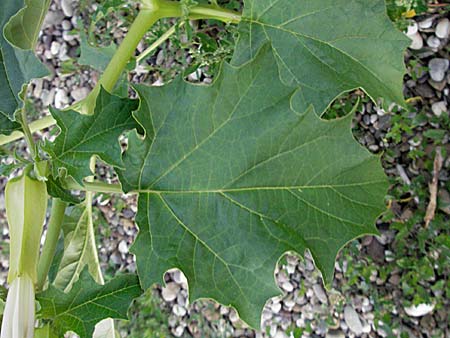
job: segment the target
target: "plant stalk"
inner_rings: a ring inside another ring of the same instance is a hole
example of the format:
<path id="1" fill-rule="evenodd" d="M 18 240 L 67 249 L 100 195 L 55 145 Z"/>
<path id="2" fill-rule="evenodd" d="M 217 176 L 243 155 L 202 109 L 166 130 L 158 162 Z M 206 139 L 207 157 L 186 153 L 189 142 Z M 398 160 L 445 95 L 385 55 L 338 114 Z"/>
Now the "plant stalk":
<path id="1" fill-rule="evenodd" d="M 36 161 L 40 159 L 39 158 L 36 145 L 33 139 L 31 131 L 27 121 L 26 112 L 25 108 L 22 108 L 20 112 L 20 118 L 18 119 L 23 131 L 24 136 L 30 152 L 32 159 Z"/>
<path id="2" fill-rule="evenodd" d="M 53 117 L 49 115 L 42 118 L 38 120 L 34 121 L 29 124 L 28 124 L 31 135 L 32 134 L 36 132 L 50 127 L 56 124 L 56 122 L 53 118 Z M 9 135 L 0 135 L 0 146 L 13 142 L 20 139 L 24 137 L 23 133 L 19 131 L 15 131 Z"/>
<path id="3" fill-rule="evenodd" d="M 53 259 L 55 255 L 57 245 L 61 231 L 63 221 L 66 207 L 67 207 L 67 203 L 57 198 L 54 198 L 52 206 L 51 213 L 48 225 L 46 237 L 41 254 L 38 265 L 38 275 L 37 290 L 40 291 L 42 290 L 45 284 Z"/>

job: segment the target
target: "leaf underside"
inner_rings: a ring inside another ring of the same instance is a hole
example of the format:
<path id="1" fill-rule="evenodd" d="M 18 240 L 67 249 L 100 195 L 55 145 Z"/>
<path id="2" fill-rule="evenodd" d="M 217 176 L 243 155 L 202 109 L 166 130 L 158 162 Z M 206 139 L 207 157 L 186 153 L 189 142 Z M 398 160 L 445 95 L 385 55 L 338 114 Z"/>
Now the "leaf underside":
<path id="1" fill-rule="evenodd" d="M 22 105 L 20 94 L 23 90 L 23 86 L 28 83 L 31 79 L 45 76 L 49 74 L 47 69 L 41 63 L 31 50 L 23 50 L 12 47 L 5 39 L 3 35 L 3 28 L 9 19 L 13 15 L 22 8 L 23 2 L 15 0 L 4 0 L 1 5 L 0 18 L 0 29 L 1 27 L 0 37 L 0 115 L 6 117 L 11 120 L 14 120 L 14 114 Z"/>
<path id="2" fill-rule="evenodd" d="M 205 296 L 235 307 L 244 321 L 259 328 L 261 311 L 267 299 L 280 293 L 275 283 L 273 272 L 277 261 L 284 252 L 292 251 L 301 254 L 308 248 L 328 285 L 332 280 L 335 257 L 342 246 L 355 237 L 375 232 L 374 221 L 384 208 L 383 199 L 388 184 L 378 159 L 355 142 L 350 131 L 351 116 L 331 122 L 320 120 L 311 108 L 300 114 L 291 109 L 291 100 L 297 89 L 285 85 L 279 80 L 272 51 L 264 47 L 259 56 L 241 69 L 225 64 L 222 73 L 211 87 L 193 86 L 179 79 L 163 87 L 136 86 L 142 103 L 136 117 L 146 131 L 144 142 L 135 131 L 129 134 L 129 147 L 124 156 L 126 170 L 118 172 L 124 189 L 140 191 L 137 221 L 140 231 L 133 248 L 141 281 L 145 287 L 161 281 L 165 271 L 175 267 L 180 268 L 189 280 L 191 301 Z"/>
<path id="3" fill-rule="evenodd" d="M 25 0 L 25 6 L 21 9 L 9 20 L 4 29 L 4 34 L 6 38 L 13 46 L 26 50 L 34 50 L 44 18 L 47 13 L 51 0 Z M 21 2 L 16 0 L 16 2 Z"/>
<path id="4" fill-rule="evenodd" d="M 51 329 L 61 338 L 67 331 L 72 331 L 78 334 L 82 338 L 91 338 L 94 331 L 95 325 L 102 320 L 107 318 L 122 319 L 127 319 L 127 311 L 133 299 L 137 297 L 142 293 L 137 276 L 132 274 L 121 275 L 116 277 L 104 285 L 99 285 L 95 283 L 86 268 L 80 275 L 80 280 L 74 284 L 70 292 L 64 293 L 52 285 L 45 291 L 37 295 L 37 299 L 42 307 L 38 317 L 44 319 L 52 321 Z"/>
<path id="5" fill-rule="evenodd" d="M 304 111 L 312 104 L 317 114 L 321 115 L 335 98 L 344 92 L 361 87 L 374 99 L 383 98 L 387 104 L 394 102 L 403 105 L 402 80 L 405 69 L 403 58 L 403 52 L 410 42 L 403 34 L 396 30 L 387 15 L 384 0 L 245 0 L 244 18 L 239 28 L 239 37 L 232 63 L 238 66 L 252 59 L 262 45 L 270 41 L 283 82 L 300 87 L 293 100 L 294 110 Z"/>

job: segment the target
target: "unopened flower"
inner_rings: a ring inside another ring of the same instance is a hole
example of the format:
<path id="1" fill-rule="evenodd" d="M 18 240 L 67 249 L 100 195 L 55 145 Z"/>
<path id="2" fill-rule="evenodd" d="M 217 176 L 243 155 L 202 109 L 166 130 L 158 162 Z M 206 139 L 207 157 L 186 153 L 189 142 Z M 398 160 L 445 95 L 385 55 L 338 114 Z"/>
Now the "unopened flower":
<path id="1" fill-rule="evenodd" d="M 34 284 L 30 276 L 24 275 L 15 278 L 10 286 L 3 315 L 2 327 L 1 328 L 1 338 L 34 338 L 35 313 L 35 297 Z"/>

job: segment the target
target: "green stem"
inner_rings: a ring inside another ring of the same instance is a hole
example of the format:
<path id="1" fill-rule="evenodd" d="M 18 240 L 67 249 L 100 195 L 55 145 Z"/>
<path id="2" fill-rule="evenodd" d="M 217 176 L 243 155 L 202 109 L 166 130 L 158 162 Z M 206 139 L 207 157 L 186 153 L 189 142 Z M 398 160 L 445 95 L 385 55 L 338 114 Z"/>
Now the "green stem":
<path id="1" fill-rule="evenodd" d="M 43 289 L 55 254 L 57 245 L 61 230 L 62 224 L 64 218 L 65 210 L 67 205 L 68 204 L 59 199 L 55 198 L 54 197 L 52 206 L 51 213 L 48 225 L 46 237 L 41 254 L 38 265 L 38 277 L 37 288 L 39 291 Z"/>
<path id="2" fill-rule="evenodd" d="M 36 161 L 40 159 L 39 158 L 36 145 L 33 139 L 31 131 L 27 121 L 26 112 L 25 108 L 22 108 L 20 112 L 20 118 L 18 119 L 23 131 L 28 148 L 29 148 L 32 159 Z"/>
<path id="3" fill-rule="evenodd" d="M 162 35 L 152 44 L 138 56 L 136 57 L 136 61 L 139 63 L 155 50 L 171 36 L 175 33 L 176 29 L 182 27 L 184 23 L 184 22 L 179 23 L 181 24 L 175 25 L 173 26 Z"/>
<path id="4" fill-rule="evenodd" d="M 64 182 L 66 188 L 72 190 L 77 190 L 89 192 L 108 193 L 115 193 L 122 194 L 124 193 L 122 189 L 120 184 L 110 184 L 102 182 L 96 181 L 85 181 L 82 186 L 72 180 Z"/>
<path id="5" fill-rule="evenodd" d="M 53 118 L 53 117 L 49 115 L 28 124 L 29 128 L 31 134 L 36 132 L 50 127 L 56 124 L 56 122 Z M 13 142 L 20 139 L 24 137 L 24 133 L 17 131 L 16 131 L 8 135 L 0 135 L 0 146 Z"/>

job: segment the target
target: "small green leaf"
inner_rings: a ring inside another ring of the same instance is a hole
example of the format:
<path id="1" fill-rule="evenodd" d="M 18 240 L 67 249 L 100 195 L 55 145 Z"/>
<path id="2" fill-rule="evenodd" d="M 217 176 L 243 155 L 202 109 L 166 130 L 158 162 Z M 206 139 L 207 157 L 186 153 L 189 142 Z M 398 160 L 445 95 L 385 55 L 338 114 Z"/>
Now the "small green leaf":
<path id="1" fill-rule="evenodd" d="M 121 159 L 121 149 L 118 138 L 123 132 L 136 128 L 137 124 L 132 115 L 132 111 L 137 108 L 137 100 L 124 99 L 111 95 L 102 89 L 98 96 L 94 114 L 89 116 L 80 114 L 74 111 L 60 111 L 56 109 L 51 109 L 51 113 L 57 122 L 60 132 L 53 143 L 47 141 L 42 148 L 52 157 L 52 171 L 54 177 L 59 177 L 62 171 L 73 178 L 77 183 L 82 185 L 85 177 L 92 175 L 89 165 L 91 157 L 97 155 L 105 162 L 115 167 L 123 168 L 123 163 Z"/>
<path id="2" fill-rule="evenodd" d="M 31 50 L 23 50 L 12 47 L 0 32 L 0 116 L 6 116 L 9 120 L 14 120 L 14 114 L 23 104 L 20 97 L 24 87 L 31 79 L 45 76 L 49 74 L 47 68 L 43 66 Z M 22 8 L 23 2 L 15 0 L 2 0 L 0 15 L 0 27 L 3 31 L 4 26 L 10 18 L 13 15 Z"/>
<path id="3" fill-rule="evenodd" d="M 42 319 L 51 321 L 51 327 L 60 338 L 68 331 L 72 331 L 78 334 L 82 338 L 91 338 L 94 331 L 95 325 L 102 320 L 106 318 L 123 319 L 127 319 L 127 311 L 132 301 L 142 293 L 137 275 L 132 274 L 128 274 L 117 276 L 104 285 L 99 285 L 95 283 L 85 268 L 80 276 L 80 279 L 73 287 L 70 292 L 64 293 L 52 285 L 45 291 L 37 295 L 37 299 L 41 306 L 41 310 L 37 315 Z"/>
<path id="4" fill-rule="evenodd" d="M 378 157 L 372 155 L 355 141 L 351 133 L 351 115 L 332 121 L 324 121 L 317 117 L 312 108 L 302 112 L 292 110 L 291 100 L 297 89 L 284 85 L 279 79 L 274 56 L 267 45 L 253 61 L 238 69 L 225 64 L 223 71 L 212 86 L 195 86 L 178 79 L 163 87 L 135 86 L 142 101 L 139 110 L 135 115 L 147 134 L 144 140 L 135 132 L 129 132 L 129 147 L 124 156 L 126 170 L 118 172 L 123 188 L 140 192 L 137 219 L 140 231 L 132 250 L 136 255 L 139 277 L 145 288 L 161 281 L 165 271 L 175 267 L 181 269 L 188 278 L 191 301 L 205 297 L 236 307 L 242 319 L 254 327 L 259 327 L 261 311 L 268 298 L 280 294 L 274 279 L 274 270 L 277 260 L 286 252 L 302 253 L 309 249 L 328 286 L 332 282 L 336 254 L 348 241 L 367 233 L 377 233 L 374 224 L 377 217 L 385 208 L 383 200 L 388 185 Z"/>
<path id="5" fill-rule="evenodd" d="M 4 36 L 13 46 L 26 50 L 34 50 L 42 24 L 49 7 L 51 0 L 25 0 L 25 6 L 14 15 L 4 27 Z"/>
<path id="6" fill-rule="evenodd" d="M 304 111 L 312 104 L 318 115 L 322 115 L 332 100 L 344 92 L 361 87 L 374 99 L 382 98 L 389 102 L 403 104 L 402 81 L 405 70 L 403 54 L 410 41 L 396 29 L 387 16 L 384 0 L 320 0 L 246 0 L 242 22 L 239 27 L 239 38 L 233 60 L 234 64 L 241 65 L 253 58 L 265 43 L 270 42 L 276 58 L 282 82 L 301 88 L 293 99 L 294 110 Z"/>
<path id="7" fill-rule="evenodd" d="M 72 192 L 64 187 L 60 179 L 61 178 L 54 178 L 52 174 L 47 177 L 47 190 L 49 195 L 54 198 L 58 198 L 65 202 L 72 204 L 78 204 L 82 202 L 82 198 L 78 196 L 73 195 Z"/>

